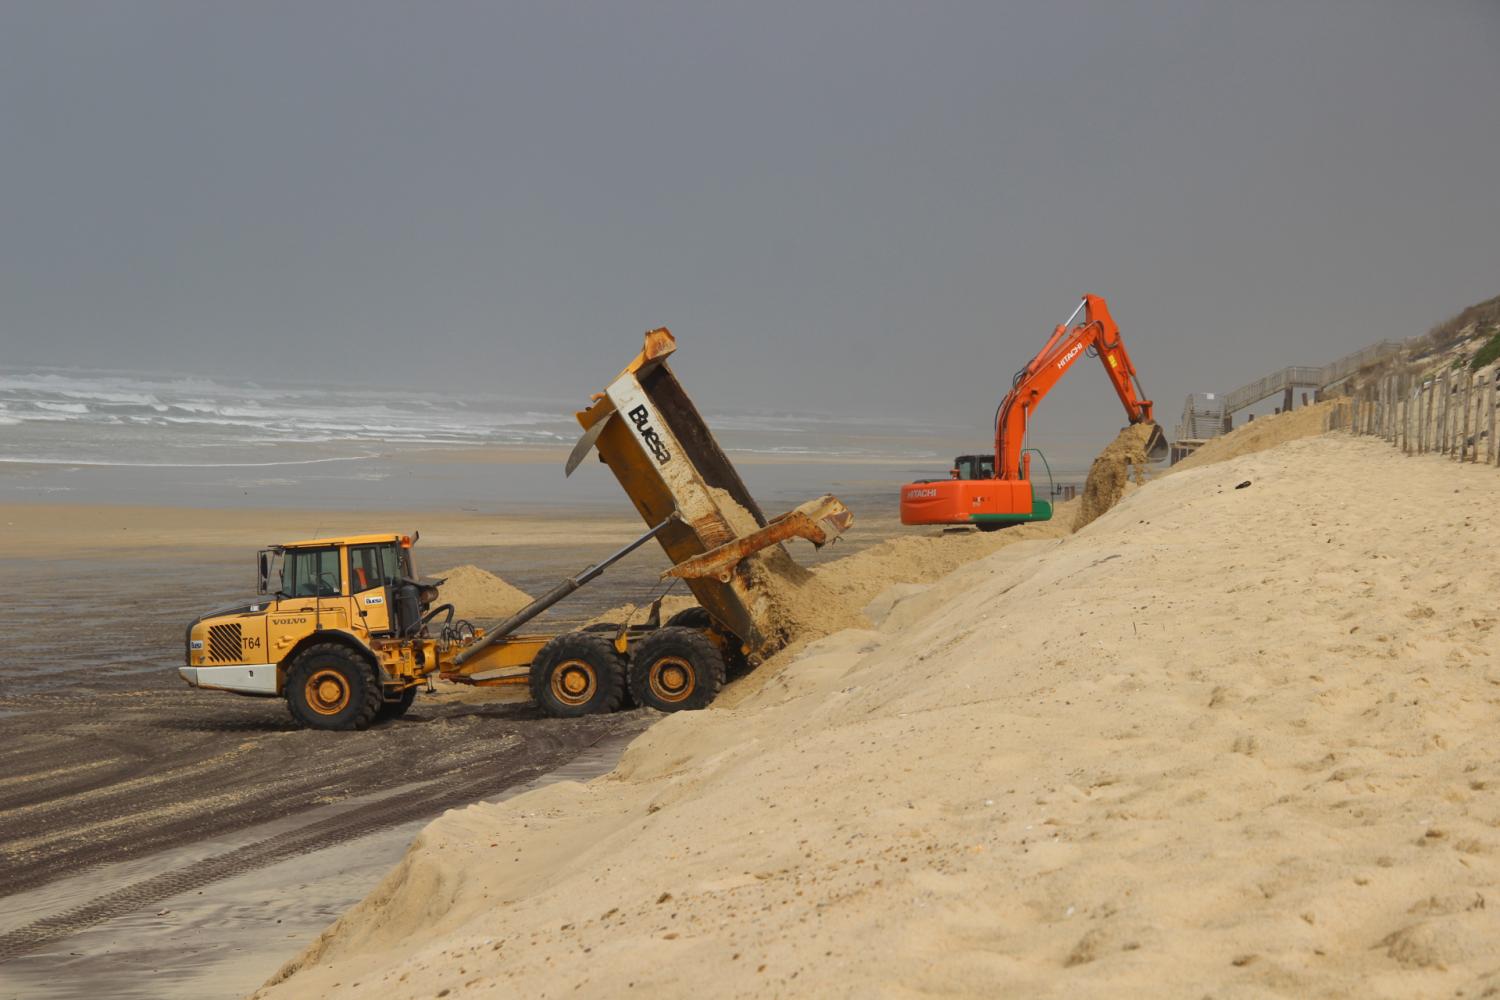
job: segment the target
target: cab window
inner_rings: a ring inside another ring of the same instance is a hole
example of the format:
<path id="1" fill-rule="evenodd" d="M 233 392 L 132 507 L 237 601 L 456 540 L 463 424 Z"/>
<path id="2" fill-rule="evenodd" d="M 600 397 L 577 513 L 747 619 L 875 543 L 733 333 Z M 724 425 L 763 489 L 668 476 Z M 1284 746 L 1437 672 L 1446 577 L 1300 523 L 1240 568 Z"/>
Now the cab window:
<path id="1" fill-rule="evenodd" d="M 404 575 L 402 553 L 394 543 L 357 546 L 350 548 L 350 576 L 352 592 L 357 593 L 395 583 Z"/>
<path id="2" fill-rule="evenodd" d="M 957 460 L 958 478 L 962 480 L 973 480 L 994 478 L 993 457 L 985 455 L 960 456 Z"/>
<path id="3" fill-rule="evenodd" d="M 332 547 L 324 549 L 309 549 L 287 550 L 283 564 L 281 594 L 292 597 L 326 597 L 339 596 L 341 589 L 338 550 Z"/>

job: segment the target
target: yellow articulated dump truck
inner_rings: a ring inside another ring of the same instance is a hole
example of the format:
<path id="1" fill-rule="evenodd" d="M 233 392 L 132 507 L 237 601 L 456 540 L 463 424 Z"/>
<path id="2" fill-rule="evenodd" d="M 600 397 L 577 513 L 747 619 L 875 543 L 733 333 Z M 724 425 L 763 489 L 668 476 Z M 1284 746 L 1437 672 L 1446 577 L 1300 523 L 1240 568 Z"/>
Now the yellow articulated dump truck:
<path id="1" fill-rule="evenodd" d="M 753 667 L 784 644 L 762 576 L 751 572 L 747 558 L 797 536 L 821 548 L 851 525 L 852 514 L 828 494 L 767 521 L 666 363 L 676 344 L 663 328 L 647 334 L 642 352 L 577 416 L 585 431 L 567 465 L 569 474 L 594 449 L 617 478 L 649 529 L 613 555 L 564 581 L 505 621 L 491 627 L 475 626 L 441 598 L 442 580 L 420 580 L 412 561 L 413 538 L 393 533 L 307 540 L 272 546 L 258 554 L 258 599 L 197 618 L 186 630 L 186 664 L 178 670 L 189 686 L 285 699 L 294 718 L 306 727 L 332 730 L 363 729 L 373 722 L 403 715 L 434 677 L 474 685 L 524 685 L 542 710 L 558 718 L 613 711 L 631 703 L 667 712 L 708 706 L 723 685 L 730 665 Z M 524 625 L 654 538 L 673 564 L 661 577 L 683 579 L 701 605 L 661 622 L 657 603 L 643 623 L 598 626 L 557 634 L 520 632 Z"/>

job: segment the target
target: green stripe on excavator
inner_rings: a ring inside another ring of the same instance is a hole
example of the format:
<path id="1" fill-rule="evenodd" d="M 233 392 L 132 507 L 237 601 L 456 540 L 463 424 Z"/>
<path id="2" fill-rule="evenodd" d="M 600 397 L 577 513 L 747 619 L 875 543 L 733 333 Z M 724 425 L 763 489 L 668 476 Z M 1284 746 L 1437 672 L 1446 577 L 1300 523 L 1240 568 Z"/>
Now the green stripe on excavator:
<path id="1" fill-rule="evenodd" d="M 1031 514 L 973 514 L 969 516 L 972 523 L 1018 523 L 1036 521 L 1046 521 L 1052 519 L 1053 509 L 1052 503 L 1046 501 L 1034 500 Z"/>

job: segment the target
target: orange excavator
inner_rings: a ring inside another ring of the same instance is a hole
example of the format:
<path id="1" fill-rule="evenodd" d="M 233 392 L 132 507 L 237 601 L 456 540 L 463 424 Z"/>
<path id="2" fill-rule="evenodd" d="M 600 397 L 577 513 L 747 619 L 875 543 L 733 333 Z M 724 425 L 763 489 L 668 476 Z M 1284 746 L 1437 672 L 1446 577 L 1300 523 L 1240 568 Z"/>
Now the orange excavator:
<path id="1" fill-rule="evenodd" d="M 1013 377 L 1012 387 L 996 411 L 994 454 L 958 456 L 947 480 L 922 480 L 902 486 L 900 507 L 902 524 L 973 524 L 981 530 L 995 530 L 1013 524 L 1051 519 L 1052 503 L 1034 496 L 1030 473 L 1033 450 L 1023 447 L 1028 422 L 1038 405 L 1081 355 L 1099 357 L 1132 424 L 1151 424 L 1146 447 L 1147 456 L 1155 462 L 1167 456 L 1167 441 L 1153 418 L 1153 403 L 1144 397 L 1136 371 L 1103 298 L 1087 294 L 1067 322 L 1058 326 L 1040 352 Z M 1084 320 L 1076 326 L 1071 325 L 1081 312 Z"/>

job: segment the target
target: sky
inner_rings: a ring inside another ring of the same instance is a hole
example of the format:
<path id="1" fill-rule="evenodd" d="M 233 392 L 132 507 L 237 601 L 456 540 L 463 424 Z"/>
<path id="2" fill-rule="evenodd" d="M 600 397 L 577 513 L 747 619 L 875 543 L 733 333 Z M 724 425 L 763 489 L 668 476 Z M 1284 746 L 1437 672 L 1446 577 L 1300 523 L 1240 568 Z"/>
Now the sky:
<path id="1" fill-rule="evenodd" d="M 1376 340 L 1414 335 L 1500 288 L 1500 3 L 1495 0 L 1226 2 L 850 3 L 76 2 L 0 4 L 0 366 L 73 365 L 455 389 L 574 400 L 596 390 L 638 350 L 642 331 L 666 324 L 680 339 L 675 368 L 701 407 L 867 415 L 958 429 L 981 447 L 1010 378 L 1086 292 L 1104 295 L 1169 430 L 1188 391 L 1225 391 L 1284 365 L 1324 363 Z M 1077 367 L 1050 397 L 1032 426 L 1054 449 L 1093 453 L 1125 419 L 1102 373 Z"/>

